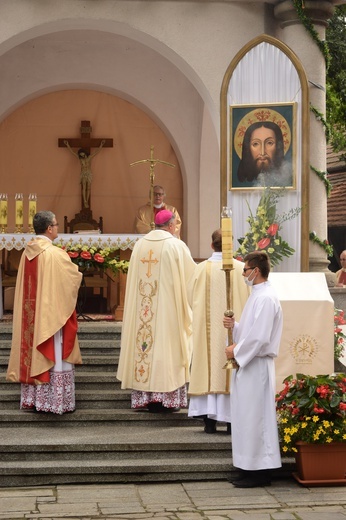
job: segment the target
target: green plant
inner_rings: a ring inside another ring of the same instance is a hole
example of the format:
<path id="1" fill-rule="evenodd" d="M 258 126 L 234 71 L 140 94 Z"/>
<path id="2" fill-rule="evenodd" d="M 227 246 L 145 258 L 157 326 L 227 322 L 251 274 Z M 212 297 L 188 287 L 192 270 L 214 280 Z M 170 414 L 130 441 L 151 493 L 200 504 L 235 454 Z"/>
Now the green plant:
<path id="1" fill-rule="evenodd" d="M 243 238 L 238 239 L 240 246 L 235 253 L 236 257 L 242 260 L 247 254 L 255 250 L 263 250 L 267 252 L 272 266 L 277 265 L 283 260 L 283 257 L 290 257 L 295 251 L 287 242 L 283 240 L 279 233 L 282 227 L 283 222 L 295 218 L 301 210 L 300 208 L 292 209 L 287 213 L 278 216 L 276 209 L 276 205 L 279 199 L 283 194 L 284 190 L 278 190 L 274 191 L 267 187 L 264 190 L 258 205 L 255 216 L 253 215 L 247 201 L 246 202 L 248 206 L 250 214 L 246 221 L 250 224 L 250 229 Z"/>
<path id="2" fill-rule="evenodd" d="M 344 316 L 344 311 L 339 309 L 334 308 L 334 355 L 335 359 L 340 359 L 345 351 L 345 347 L 346 343 L 345 344 L 346 337 L 339 325 L 345 325 L 346 323 Z"/>
<path id="3" fill-rule="evenodd" d="M 110 269 L 115 274 L 121 271 L 122 272 L 127 273 L 129 262 L 126 260 L 119 260 L 119 258 L 116 254 L 117 249 L 111 248 L 103 248 L 103 249 L 93 246 L 77 244 L 77 245 L 58 246 L 65 250 L 70 257 L 72 262 L 76 264 L 83 271 L 98 269 L 105 270 Z"/>
<path id="4" fill-rule="evenodd" d="M 326 251 L 327 256 L 333 256 L 333 246 L 330 245 L 327 239 L 326 239 L 322 241 L 317 235 L 315 231 L 313 231 L 309 233 L 309 237 L 312 242 L 318 245 Z"/>
<path id="5" fill-rule="evenodd" d="M 317 443 L 346 442 L 346 374 L 338 374 L 310 376 L 298 373 L 295 378 L 291 375 L 284 379 L 284 388 L 276 395 L 278 424 L 282 453 L 297 452 L 296 443 L 302 441 L 309 443 Z"/>

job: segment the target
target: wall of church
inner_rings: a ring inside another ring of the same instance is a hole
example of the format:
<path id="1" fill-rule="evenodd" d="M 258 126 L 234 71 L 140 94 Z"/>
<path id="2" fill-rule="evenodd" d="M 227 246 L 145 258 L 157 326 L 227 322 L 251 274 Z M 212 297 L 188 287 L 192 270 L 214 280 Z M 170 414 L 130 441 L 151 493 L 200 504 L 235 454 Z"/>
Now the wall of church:
<path id="1" fill-rule="evenodd" d="M 112 95 L 94 91 L 80 90 L 68 90 L 44 95 L 23 105 L 6 118 L 0 125 L 0 141 L 2 145 L 2 153 L 0 157 L 1 191 L 9 194 L 9 231 L 15 231 L 15 192 L 24 193 L 25 216 L 24 223 L 27 228 L 27 196 L 34 191 L 38 196 L 37 210 L 49 209 L 56 213 L 62 233 L 64 214 L 70 219 L 81 210 L 80 161 L 65 148 L 58 148 L 58 138 L 80 138 L 80 120 L 91 120 L 92 137 L 113 138 L 113 148 L 104 148 L 91 162 L 93 177 L 92 184 L 91 207 L 95 219 L 104 216 L 104 233 L 134 233 L 134 219 L 137 208 L 147 202 L 150 184 L 148 163 L 130 167 L 130 163 L 150 157 L 150 146 L 154 144 L 154 157 L 175 164 L 174 168 L 158 164 L 155 168 L 155 183 L 164 185 L 167 195 L 167 202 L 176 206 L 183 219 L 182 178 L 178 160 L 169 141 L 157 124 L 141 110 L 130 103 Z"/>
<path id="2" fill-rule="evenodd" d="M 275 31 L 273 8 L 266 2 L 173 0 L 73 0 L 44 0 L 2 0 L 0 26 L 0 121 L 27 102 L 48 93 L 74 89 L 98 91 L 117 96 L 139 108 L 160 128 L 169 141 L 180 166 L 182 183 L 182 211 L 184 218 L 184 237 L 195 257 L 204 257 L 210 254 L 210 234 L 220 223 L 219 97 L 223 77 L 232 58 L 249 40 L 266 31 Z M 112 152 L 106 150 L 95 159 L 95 167 L 107 158 Z M 64 150 L 59 150 L 59 161 L 63 160 Z M 97 203 L 95 199 L 93 210 L 96 217 Z"/>

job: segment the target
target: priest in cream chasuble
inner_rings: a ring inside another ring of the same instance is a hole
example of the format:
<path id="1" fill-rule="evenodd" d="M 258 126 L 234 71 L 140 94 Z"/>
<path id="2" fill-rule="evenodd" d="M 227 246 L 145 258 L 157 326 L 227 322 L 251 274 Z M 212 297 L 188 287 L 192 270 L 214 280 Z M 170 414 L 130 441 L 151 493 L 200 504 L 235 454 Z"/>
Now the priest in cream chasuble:
<path id="1" fill-rule="evenodd" d="M 192 326 L 192 314 L 188 299 L 187 289 L 193 276 L 196 265 L 186 244 L 173 236 L 175 228 L 175 218 L 171 211 L 163 210 L 156 215 L 155 220 L 156 229 L 150 232 L 136 243 L 131 257 L 127 280 L 120 355 L 117 377 L 122 383 L 121 388 L 132 388 L 132 408 L 149 407 L 149 411 L 161 411 L 187 406 L 186 384 L 189 378 L 192 344 L 191 340 Z M 160 408 L 154 408 L 152 404 L 158 404 Z"/>

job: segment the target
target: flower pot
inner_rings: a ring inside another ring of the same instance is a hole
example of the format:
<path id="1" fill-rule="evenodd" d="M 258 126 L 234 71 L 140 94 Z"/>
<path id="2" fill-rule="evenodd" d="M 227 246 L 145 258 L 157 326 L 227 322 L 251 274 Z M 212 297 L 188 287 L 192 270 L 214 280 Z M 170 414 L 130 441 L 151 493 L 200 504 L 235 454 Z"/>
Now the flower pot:
<path id="1" fill-rule="evenodd" d="M 346 443 L 340 442 L 336 442 L 328 444 L 312 444 L 299 441 L 296 445 L 298 451 L 296 454 L 296 460 L 298 475 L 294 475 L 299 482 L 310 486 L 313 485 L 331 484 L 346 485 Z"/>

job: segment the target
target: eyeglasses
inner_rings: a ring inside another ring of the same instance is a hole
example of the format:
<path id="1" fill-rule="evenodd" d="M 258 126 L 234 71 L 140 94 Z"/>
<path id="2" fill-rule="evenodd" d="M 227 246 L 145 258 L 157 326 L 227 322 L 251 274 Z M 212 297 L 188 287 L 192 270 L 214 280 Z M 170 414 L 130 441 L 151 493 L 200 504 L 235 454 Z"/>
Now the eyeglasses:
<path id="1" fill-rule="evenodd" d="M 59 226 L 59 223 L 55 223 L 57 224 L 50 224 L 51 227 Z"/>
<path id="2" fill-rule="evenodd" d="M 154 196 L 159 196 L 160 197 L 164 196 L 164 193 L 154 193 Z"/>
<path id="3" fill-rule="evenodd" d="M 252 270 L 256 268 L 254 267 L 250 267 L 246 268 L 243 268 L 243 273 L 245 273 L 249 270 Z"/>

